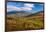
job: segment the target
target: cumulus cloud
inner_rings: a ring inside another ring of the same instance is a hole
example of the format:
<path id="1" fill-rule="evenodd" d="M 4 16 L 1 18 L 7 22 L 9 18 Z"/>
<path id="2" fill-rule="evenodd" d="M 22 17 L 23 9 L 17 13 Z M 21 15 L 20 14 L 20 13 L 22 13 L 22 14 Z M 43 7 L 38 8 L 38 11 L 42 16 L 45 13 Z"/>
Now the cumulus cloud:
<path id="1" fill-rule="evenodd" d="M 11 11 L 15 11 L 15 10 L 19 11 L 23 10 L 22 9 L 15 6 L 7 6 L 7 12 Z"/>
<path id="2" fill-rule="evenodd" d="M 23 11 L 31 10 L 32 10 L 32 9 L 34 6 L 34 4 L 26 4 L 28 3 L 24 4 L 24 7 L 19 7 L 8 5 L 7 8 L 7 12 L 12 11 L 22 11 L 25 10 Z"/>
<path id="3" fill-rule="evenodd" d="M 32 10 L 32 9 L 34 6 L 34 4 L 25 3 L 24 6 L 24 10 Z"/>
<path id="4" fill-rule="evenodd" d="M 23 9 L 24 11 L 31 10 L 33 9 L 28 7 L 23 7 Z"/>
<path id="5" fill-rule="evenodd" d="M 25 7 L 34 7 L 34 4 L 25 3 L 24 6 Z"/>

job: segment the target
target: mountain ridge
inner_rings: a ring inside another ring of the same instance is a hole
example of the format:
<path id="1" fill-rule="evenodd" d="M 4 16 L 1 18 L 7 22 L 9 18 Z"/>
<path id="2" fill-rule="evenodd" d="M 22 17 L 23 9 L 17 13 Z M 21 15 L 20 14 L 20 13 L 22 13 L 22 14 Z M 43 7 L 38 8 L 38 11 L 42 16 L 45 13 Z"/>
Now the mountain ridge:
<path id="1" fill-rule="evenodd" d="M 9 15 L 11 14 L 15 14 L 17 17 L 26 16 L 24 17 L 32 16 L 36 15 L 40 13 L 43 13 L 45 11 L 41 11 L 34 13 L 28 13 L 24 11 L 14 11 L 6 13 Z"/>

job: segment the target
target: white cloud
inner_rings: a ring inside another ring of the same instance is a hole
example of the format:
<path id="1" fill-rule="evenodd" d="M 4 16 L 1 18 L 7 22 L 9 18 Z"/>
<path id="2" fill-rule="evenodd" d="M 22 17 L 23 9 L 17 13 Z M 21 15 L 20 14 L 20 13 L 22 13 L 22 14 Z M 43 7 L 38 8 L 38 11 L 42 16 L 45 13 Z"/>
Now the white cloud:
<path id="1" fill-rule="evenodd" d="M 25 3 L 24 6 L 25 7 L 34 7 L 34 4 Z"/>
<path id="2" fill-rule="evenodd" d="M 34 4 L 24 4 L 24 7 L 19 7 L 8 5 L 7 8 L 7 12 L 12 11 L 22 11 L 25 10 L 23 11 L 31 10 L 32 10 L 32 9 L 34 6 Z"/>
<path id="3" fill-rule="evenodd" d="M 25 3 L 24 6 L 24 10 L 32 10 L 32 9 L 34 6 L 34 4 Z"/>
<path id="4" fill-rule="evenodd" d="M 15 10 L 19 11 L 23 10 L 22 9 L 15 6 L 7 6 L 7 12 L 11 11 L 15 11 Z"/>
<path id="5" fill-rule="evenodd" d="M 23 9 L 24 11 L 31 10 L 33 9 L 29 7 L 23 7 Z"/>

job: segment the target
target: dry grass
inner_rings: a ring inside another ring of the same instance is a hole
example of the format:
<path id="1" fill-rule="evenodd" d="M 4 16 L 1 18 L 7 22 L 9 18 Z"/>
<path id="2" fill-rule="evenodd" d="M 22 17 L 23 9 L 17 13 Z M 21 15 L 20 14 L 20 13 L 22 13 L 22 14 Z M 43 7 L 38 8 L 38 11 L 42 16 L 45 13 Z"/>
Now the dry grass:
<path id="1" fill-rule="evenodd" d="M 32 16 L 28 17 L 16 17 L 15 15 L 11 15 L 9 16 L 8 14 L 7 19 L 7 31 L 11 31 L 22 30 L 32 30 L 39 29 L 43 29 L 44 27 L 44 20 L 43 22 L 44 18 L 43 20 L 43 14 L 39 14 L 39 15 L 34 16 L 30 17 Z"/>

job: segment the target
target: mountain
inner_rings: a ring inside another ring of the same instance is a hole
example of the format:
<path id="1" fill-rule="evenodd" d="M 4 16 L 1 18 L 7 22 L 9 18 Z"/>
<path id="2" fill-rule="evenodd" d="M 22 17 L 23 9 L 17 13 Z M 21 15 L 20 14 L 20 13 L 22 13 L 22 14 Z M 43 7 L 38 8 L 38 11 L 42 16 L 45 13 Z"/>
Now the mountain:
<path id="1" fill-rule="evenodd" d="M 15 11 L 10 11 L 12 12 L 7 12 L 8 16 L 10 14 L 15 14 L 17 12 Z"/>
<path id="2" fill-rule="evenodd" d="M 15 14 L 17 17 L 26 16 L 32 14 L 25 11 L 10 11 L 12 12 L 8 12 L 7 15 Z"/>
<path id="3" fill-rule="evenodd" d="M 11 11 L 6 13 L 9 15 L 10 14 L 22 13 L 26 12 L 24 11 Z"/>
<path id="4" fill-rule="evenodd" d="M 31 14 L 25 17 L 35 16 L 39 14 L 42 14 L 43 16 L 44 12 L 45 11 L 39 11 L 39 12 Z"/>
<path id="5" fill-rule="evenodd" d="M 7 13 L 8 15 L 13 14 L 14 14 L 18 17 L 21 17 L 26 16 L 24 17 L 32 16 L 36 15 L 40 13 L 43 13 L 45 11 L 40 11 L 35 13 L 31 13 L 24 11 L 12 11 Z"/>

